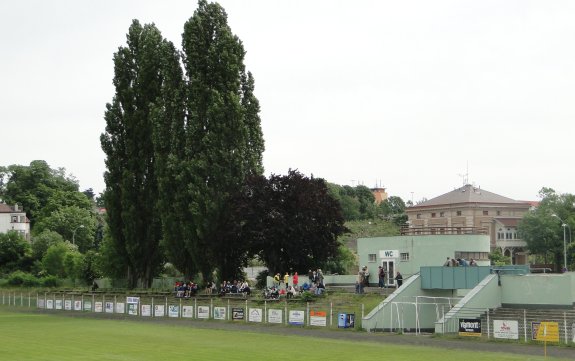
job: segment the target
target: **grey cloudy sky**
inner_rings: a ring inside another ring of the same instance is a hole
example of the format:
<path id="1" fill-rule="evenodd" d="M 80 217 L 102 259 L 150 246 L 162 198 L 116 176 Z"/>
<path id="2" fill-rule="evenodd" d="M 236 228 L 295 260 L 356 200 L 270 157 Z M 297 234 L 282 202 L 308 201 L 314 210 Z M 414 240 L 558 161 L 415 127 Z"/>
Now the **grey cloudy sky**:
<path id="1" fill-rule="evenodd" d="M 220 1 L 228 13 L 229 24 L 247 49 L 245 64 L 255 77 L 266 147 L 264 162 L 266 173 L 285 174 L 290 167 L 338 184 L 375 186 L 376 181 L 404 200 L 436 197 L 459 186 L 469 164 L 469 181 L 490 191 L 516 199 L 536 200 L 539 189 L 545 185 L 559 192 L 575 193 L 575 170 L 573 166 L 575 123 L 575 1 L 423 1 L 298 1 Z M 125 36 L 132 19 L 155 23 L 166 38 L 180 46 L 183 26 L 198 4 L 194 1 L 112 1 L 16 0 L 0 2 L 0 114 L 2 141 L 0 165 L 26 164 L 35 159 L 45 159 L 53 168 L 64 167 L 79 180 L 81 189 L 103 190 L 104 155 L 99 143 L 105 105 L 114 96 L 112 55 L 125 41 Z"/>

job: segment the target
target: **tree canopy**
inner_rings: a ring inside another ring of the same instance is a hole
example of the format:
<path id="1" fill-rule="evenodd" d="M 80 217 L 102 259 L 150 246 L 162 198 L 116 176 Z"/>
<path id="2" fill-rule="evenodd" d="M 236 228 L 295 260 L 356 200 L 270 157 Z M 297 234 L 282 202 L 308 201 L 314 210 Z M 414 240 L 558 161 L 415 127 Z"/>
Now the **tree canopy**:
<path id="1" fill-rule="evenodd" d="M 543 188 L 539 193 L 541 200 L 539 204 L 535 209 L 528 212 L 518 224 L 518 232 L 520 237 L 527 243 L 527 247 L 531 254 L 538 255 L 543 258 L 544 262 L 548 264 L 548 257 L 551 257 L 558 271 L 563 266 L 564 247 L 564 230 L 562 225 L 566 223 L 566 242 L 570 241 L 572 227 L 575 226 L 575 196 L 571 194 L 557 194 L 552 188 Z M 567 263 L 572 265 L 574 247 L 570 243 L 567 256 L 568 260 Z"/>
<path id="2" fill-rule="evenodd" d="M 235 199 L 232 208 L 235 212 L 233 219 L 236 226 L 231 232 L 238 235 L 239 239 L 234 241 L 234 244 L 247 244 L 249 251 L 264 261 L 271 273 L 291 271 L 306 272 L 311 268 L 316 268 L 338 254 L 338 237 L 346 231 L 340 205 L 330 194 L 325 180 L 317 178 L 309 178 L 294 170 L 290 170 L 287 175 L 272 175 L 267 179 L 261 176 L 250 177 L 239 197 Z"/>
<path id="3" fill-rule="evenodd" d="M 105 179 L 107 188 L 104 196 L 110 233 L 104 251 L 115 253 L 114 259 L 120 259 L 130 275 L 132 287 L 138 281 L 148 285 L 159 269 L 164 251 L 168 260 L 190 278 L 200 271 L 206 279 L 210 279 L 221 250 L 220 228 L 227 226 L 224 221 L 230 197 L 240 189 L 247 176 L 262 173 L 262 153 L 264 148 L 259 116 L 259 104 L 254 95 L 254 80 L 243 64 L 245 51 L 239 38 L 233 34 L 227 23 L 227 15 L 220 5 L 200 0 L 197 9 L 184 26 L 181 54 L 172 44 L 164 39 L 154 25 L 141 25 L 135 19 L 129 30 L 126 47 L 121 47 L 114 56 L 116 93 L 106 112 L 106 131 L 100 139 L 107 158 Z"/>

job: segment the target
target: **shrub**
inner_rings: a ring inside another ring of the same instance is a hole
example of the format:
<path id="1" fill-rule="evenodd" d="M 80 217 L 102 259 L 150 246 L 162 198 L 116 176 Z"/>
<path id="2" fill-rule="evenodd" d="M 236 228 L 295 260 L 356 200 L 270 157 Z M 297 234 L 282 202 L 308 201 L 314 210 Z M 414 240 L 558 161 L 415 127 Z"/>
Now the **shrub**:
<path id="1" fill-rule="evenodd" d="M 8 284 L 12 286 L 25 286 L 29 287 L 34 286 L 38 286 L 40 283 L 36 277 L 31 274 L 20 271 L 15 271 L 8 276 Z"/>
<path id="2" fill-rule="evenodd" d="M 56 287 L 60 286 L 60 281 L 57 277 L 53 276 L 47 276 L 39 280 L 41 281 L 42 286 L 47 287 Z"/>
<path id="3" fill-rule="evenodd" d="M 315 296 L 314 294 L 309 291 L 305 291 L 301 293 L 301 300 L 305 302 L 310 302 L 314 300 Z"/>
<path id="4" fill-rule="evenodd" d="M 264 289 L 267 285 L 267 278 L 269 275 L 269 270 L 266 269 L 266 270 L 261 271 L 256 277 L 256 288 L 259 289 Z"/>

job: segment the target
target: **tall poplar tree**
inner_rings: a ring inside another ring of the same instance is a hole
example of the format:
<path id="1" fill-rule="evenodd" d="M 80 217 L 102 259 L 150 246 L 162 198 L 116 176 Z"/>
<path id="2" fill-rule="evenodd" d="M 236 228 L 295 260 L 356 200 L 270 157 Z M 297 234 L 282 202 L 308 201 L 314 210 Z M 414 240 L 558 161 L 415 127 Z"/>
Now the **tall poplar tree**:
<path id="1" fill-rule="evenodd" d="M 106 161 L 107 170 L 104 176 L 106 184 L 106 191 L 104 196 L 112 242 L 112 247 L 125 264 L 130 287 L 149 286 L 162 265 L 163 259 L 159 246 L 161 235 L 161 225 L 157 210 L 158 196 L 158 188 L 156 176 L 156 164 L 152 139 L 153 128 L 152 115 L 156 103 L 161 95 L 161 90 L 164 79 L 161 70 L 166 49 L 170 45 L 163 38 L 159 30 L 152 24 L 142 25 L 134 19 L 127 35 L 127 46 L 119 48 L 114 55 L 114 84 L 116 92 L 111 104 L 107 104 L 105 113 L 106 131 L 101 136 L 102 147 L 107 156 Z"/>
<path id="2" fill-rule="evenodd" d="M 187 119 L 185 130 L 186 147 L 180 170 L 182 186 L 178 189 L 184 193 L 188 206 L 184 217 L 187 221 L 183 237 L 184 246 L 192 256 L 192 262 L 200 269 L 205 277 L 210 278 L 214 265 L 219 269 L 221 278 L 231 277 L 226 270 L 235 268 L 225 264 L 232 261 L 223 251 L 225 247 L 235 247 L 221 236 L 220 228 L 225 227 L 226 213 L 231 195 L 238 192 L 247 175 L 262 173 L 262 154 L 264 147 L 259 116 L 259 103 L 253 94 L 254 82 L 252 75 L 246 73 L 244 63 L 245 50 L 239 38 L 233 34 L 227 23 L 227 15 L 224 9 L 218 4 L 200 0 L 196 12 L 184 25 L 183 42 L 184 66 L 187 79 L 186 109 Z"/>

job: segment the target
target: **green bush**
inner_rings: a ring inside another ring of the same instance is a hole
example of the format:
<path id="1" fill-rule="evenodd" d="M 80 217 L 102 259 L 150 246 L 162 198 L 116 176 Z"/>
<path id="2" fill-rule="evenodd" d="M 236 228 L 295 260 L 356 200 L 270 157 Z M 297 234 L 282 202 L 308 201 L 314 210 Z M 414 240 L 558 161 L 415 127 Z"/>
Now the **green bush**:
<path id="1" fill-rule="evenodd" d="M 38 286 L 40 283 L 36 277 L 31 274 L 20 271 L 15 271 L 8 276 L 8 285 L 15 286 L 28 286 L 26 287 L 34 286 Z"/>
<path id="2" fill-rule="evenodd" d="M 266 270 L 261 271 L 256 277 L 256 288 L 259 289 L 263 289 L 266 287 L 267 283 L 267 278 L 269 275 L 269 270 L 266 269 Z"/>
<path id="3" fill-rule="evenodd" d="M 309 291 L 305 291 L 301 293 L 301 300 L 304 302 L 309 302 L 314 301 L 315 295 Z"/>
<path id="4" fill-rule="evenodd" d="M 60 286 L 60 281 L 57 277 L 53 276 L 47 276 L 39 280 L 41 281 L 42 286 L 47 287 L 51 287 L 51 288 Z"/>

